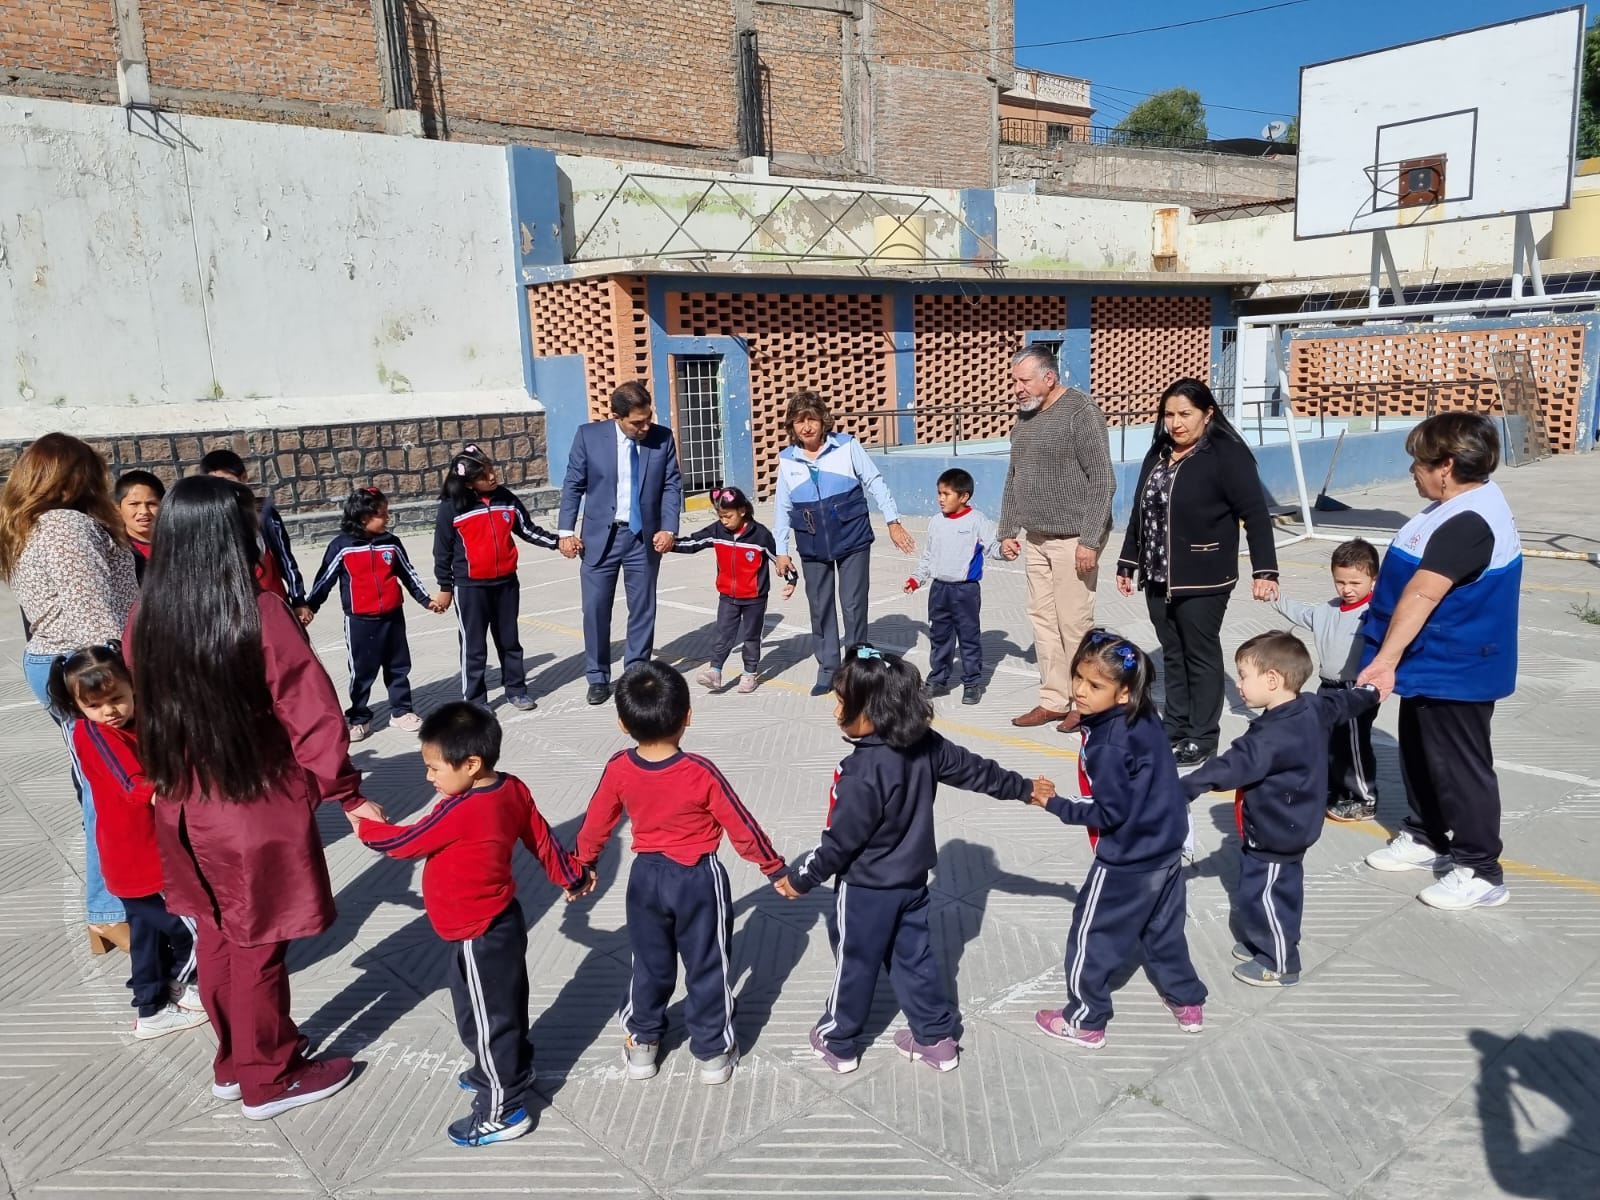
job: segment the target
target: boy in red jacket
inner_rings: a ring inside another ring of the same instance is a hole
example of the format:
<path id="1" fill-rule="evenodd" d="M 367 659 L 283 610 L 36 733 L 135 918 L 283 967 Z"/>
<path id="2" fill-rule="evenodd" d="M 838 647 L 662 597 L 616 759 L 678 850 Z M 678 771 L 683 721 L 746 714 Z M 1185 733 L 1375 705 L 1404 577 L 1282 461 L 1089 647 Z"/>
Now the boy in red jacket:
<path id="1" fill-rule="evenodd" d="M 423 721 L 419 736 L 428 778 L 441 797 L 427 817 L 408 827 L 363 818 L 356 827 L 359 838 L 371 847 L 397 859 L 426 857 L 421 886 L 427 915 L 440 936 L 456 945 L 448 978 L 458 1029 L 474 1061 L 461 1080 L 477 1092 L 470 1115 L 449 1125 L 449 1139 L 459 1146 L 481 1146 L 522 1136 L 534 1127 L 523 1098 L 533 1076 L 529 1029 L 526 922 L 515 892 L 511 866 L 513 846 L 519 840 L 536 855 L 550 879 L 574 899 L 593 890 L 594 877 L 576 864 L 557 842 L 522 781 L 494 770 L 501 750 L 501 728 L 492 713 L 469 702 L 447 703 Z"/>
<path id="2" fill-rule="evenodd" d="M 679 743 L 690 722 L 690 692 L 683 675 L 659 662 L 647 660 L 627 669 L 614 694 L 621 726 L 638 744 L 610 758 L 579 833 L 575 858 L 584 868 L 592 868 L 626 809 L 631 824 L 635 858 L 626 891 L 626 920 L 632 955 L 632 983 L 620 1017 L 625 1030 L 624 1058 L 629 1079 L 647 1079 L 656 1075 L 659 1040 L 666 1030 L 665 1008 L 675 988 L 678 958 L 682 956 L 687 992 L 685 1016 L 702 1083 L 716 1085 L 729 1080 L 738 1058 L 729 967 L 732 920 L 729 878 L 715 854 L 726 831 L 740 854 L 773 880 L 785 873 L 786 864 L 721 772 L 708 759 L 681 751 Z"/>

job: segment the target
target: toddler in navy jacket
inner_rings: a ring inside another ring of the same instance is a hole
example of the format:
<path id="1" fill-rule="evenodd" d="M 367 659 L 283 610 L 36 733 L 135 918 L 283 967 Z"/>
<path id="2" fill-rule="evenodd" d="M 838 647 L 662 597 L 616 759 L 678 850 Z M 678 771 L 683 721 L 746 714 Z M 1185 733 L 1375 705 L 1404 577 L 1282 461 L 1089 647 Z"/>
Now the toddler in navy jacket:
<path id="1" fill-rule="evenodd" d="M 1210 791 L 1236 790 L 1236 819 L 1242 841 L 1239 880 L 1233 898 L 1234 921 L 1244 940 L 1234 947 L 1234 978 L 1254 986 L 1279 987 L 1297 984 L 1301 965 L 1298 950 L 1303 902 L 1303 856 L 1320 835 L 1326 810 L 1329 765 L 1326 751 L 1330 730 L 1377 707 L 1380 695 L 1370 687 L 1299 694 L 1312 672 L 1311 656 L 1297 637 L 1283 630 L 1247 639 L 1236 654 L 1240 693 L 1248 705 L 1264 711 L 1225 753 L 1208 761 L 1183 781 L 1190 800 Z"/>
<path id="2" fill-rule="evenodd" d="M 351 704 L 345 713 L 351 742 L 366 738 L 374 715 L 367 700 L 381 668 L 390 703 L 390 726 L 406 732 L 417 732 L 422 721 L 413 711 L 409 675 L 411 663 L 403 609 L 403 590 L 431 611 L 438 611 L 400 540 L 388 532 L 389 504 L 381 490 L 368 487 L 353 492 L 345 501 L 341 530 L 330 543 L 306 601 L 313 612 L 319 610 L 337 582 L 345 618 Z"/>
<path id="3" fill-rule="evenodd" d="M 778 890 L 795 899 L 833 876 L 839 879 L 829 928 L 837 965 L 834 984 L 820 1020 L 809 1036 L 813 1051 L 834 1073 L 854 1072 L 866 1042 L 864 1029 L 880 969 L 887 963 L 890 982 L 910 1025 L 893 1039 L 903 1056 L 944 1072 L 959 1066 L 960 1013 L 945 987 L 930 946 L 928 876 L 937 859 L 933 804 L 940 783 L 1005 799 L 1042 801 L 1054 795 L 1054 785 L 1047 779 L 1030 780 L 951 743 L 931 729 L 933 713 L 916 669 L 897 657 L 860 644 L 849 649 L 832 682 L 837 697 L 836 720 L 855 748 L 836 771 L 826 827 L 816 848 L 793 862 Z"/>
<path id="4" fill-rule="evenodd" d="M 1038 1011 L 1035 1022 L 1044 1033 L 1090 1050 L 1103 1046 L 1112 1009 L 1109 981 L 1140 948 L 1147 975 L 1183 1032 L 1200 1032 L 1207 992 L 1192 966 L 1185 934 L 1185 887 L 1181 859 L 1189 828 L 1187 799 L 1164 731 L 1150 699 L 1154 674 L 1149 657 L 1125 638 L 1097 628 L 1082 640 L 1072 661 L 1072 691 L 1083 740 L 1079 760 L 1081 797 L 1059 796 L 1043 806 L 1065 823 L 1086 825 L 1096 856 L 1077 898 L 1065 954 L 1067 1002 L 1063 1009 Z"/>

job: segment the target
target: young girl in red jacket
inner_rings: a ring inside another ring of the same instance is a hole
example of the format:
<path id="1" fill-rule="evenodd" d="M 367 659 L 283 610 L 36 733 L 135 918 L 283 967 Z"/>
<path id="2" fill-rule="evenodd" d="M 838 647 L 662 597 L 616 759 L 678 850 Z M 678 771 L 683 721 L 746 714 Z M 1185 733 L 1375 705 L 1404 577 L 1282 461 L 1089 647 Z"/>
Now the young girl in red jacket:
<path id="1" fill-rule="evenodd" d="M 194 921 L 168 912 L 162 895 L 163 879 L 156 845 L 153 790 L 140 765 L 134 728 L 135 708 L 131 676 L 116 643 L 82 647 L 56 659 L 49 678 L 50 696 L 58 711 L 82 717 L 71 724 L 74 753 L 97 800 L 95 838 L 108 891 L 123 901 L 129 924 L 130 987 L 137 1015 L 134 1038 L 147 1040 L 204 1024 L 208 1019 L 195 983 Z"/>
<path id="2" fill-rule="evenodd" d="M 218 1038 L 212 1092 L 220 1099 L 243 1100 L 243 1116 L 260 1121 L 331 1095 L 351 1081 L 354 1065 L 347 1057 L 310 1059 L 292 1017 L 286 956 L 290 940 L 324 933 L 336 915 L 316 812 L 322 803 L 339 803 L 351 819 L 383 816 L 361 793 L 361 777 L 349 761 L 347 732 L 336 691 L 286 601 L 256 583 L 257 519 L 255 499 L 244 486 L 215 476 L 192 476 L 174 485 L 159 515 L 143 604 L 130 619 L 130 660 L 139 707 L 140 755 L 155 793 L 156 837 L 168 904 L 196 919 L 200 989 Z"/>

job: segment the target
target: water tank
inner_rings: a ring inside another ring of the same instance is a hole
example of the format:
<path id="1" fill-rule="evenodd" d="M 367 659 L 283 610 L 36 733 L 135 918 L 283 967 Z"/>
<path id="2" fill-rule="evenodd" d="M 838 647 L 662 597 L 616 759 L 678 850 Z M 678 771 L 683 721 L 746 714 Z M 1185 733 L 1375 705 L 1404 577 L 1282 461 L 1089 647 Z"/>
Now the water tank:
<path id="1" fill-rule="evenodd" d="M 1573 196 L 1570 208 L 1554 213 L 1548 252 L 1540 256 L 1546 259 L 1600 257 L 1600 158 L 1591 158 L 1580 162 L 1573 184 Z"/>

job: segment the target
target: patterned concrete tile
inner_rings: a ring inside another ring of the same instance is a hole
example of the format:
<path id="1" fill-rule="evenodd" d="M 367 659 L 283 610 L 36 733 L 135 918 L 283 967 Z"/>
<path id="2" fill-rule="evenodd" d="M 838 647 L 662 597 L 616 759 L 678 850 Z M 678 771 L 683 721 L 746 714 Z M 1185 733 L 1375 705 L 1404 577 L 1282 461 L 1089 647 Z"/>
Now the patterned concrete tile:
<path id="1" fill-rule="evenodd" d="M 1013 1195 L 1033 1197 L 1091 1198 L 1114 1197 L 1130 1200 L 1167 1200 L 1172 1197 L 1287 1200 L 1331 1197 L 1332 1193 L 1319 1184 L 1144 1101 L 1130 1101 L 1118 1105 L 1070 1143 L 1064 1151 L 1022 1176 L 1013 1188 Z"/>
<path id="2" fill-rule="evenodd" d="M 1349 1189 L 1407 1145 L 1408 1133 L 1433 1118 L 1447 1105 L 1447 1097 L 1402 1075 L 1394 1074 L 1257 1021 L 1211 1044 L 1156 1080 L 1151 1090 L 1158 1104 L 1241 1145 L 1267 1151 L 1281 1164 L 1336 1189 Z"/>
<path id="3" fill-rule="evenodd" d="M 981 1021 L 970 1023 L 962 1041 L 963 1053 L 960 1069 L 942 1074 L 903 1060 L 890 1069 L 878 1072 L 843 1096 L 849 1103 L 981 1181 L 1000 1186 L 1062 1145 L 1074 1134 L 1095 1119 L 1116 1094 L 1117 1086 L 1092 1066 L 1068 1064 L 1012 1034 Z"/>
<path id="4" fill-rule="evenodd" d="M 989 998 L 1003 993 L 1013 980 L 1034 977 L 1061 961 L 1061 948 L 1054 937 L 1043 936 L 1026 927 L 1000 920 L 963 901 L 936 907 L 930 918 L 934 954 L 947 985 L 963 1005 L 981 1007 Z"/>
<path id="5" fill-rule="evenodd" d="M 681 1200 L 702 1197 L 816 1197 L 822 1200 L 848 1195 L 868 1195 L 885 1198 L 918 1196 L 981 1197 L 991 1193 L 906 1140 L 840 1102 L 828 1101 L 782 1122 L 728 1154 L 723 1160 L 671 1188 L 670 1195 Z"/>

